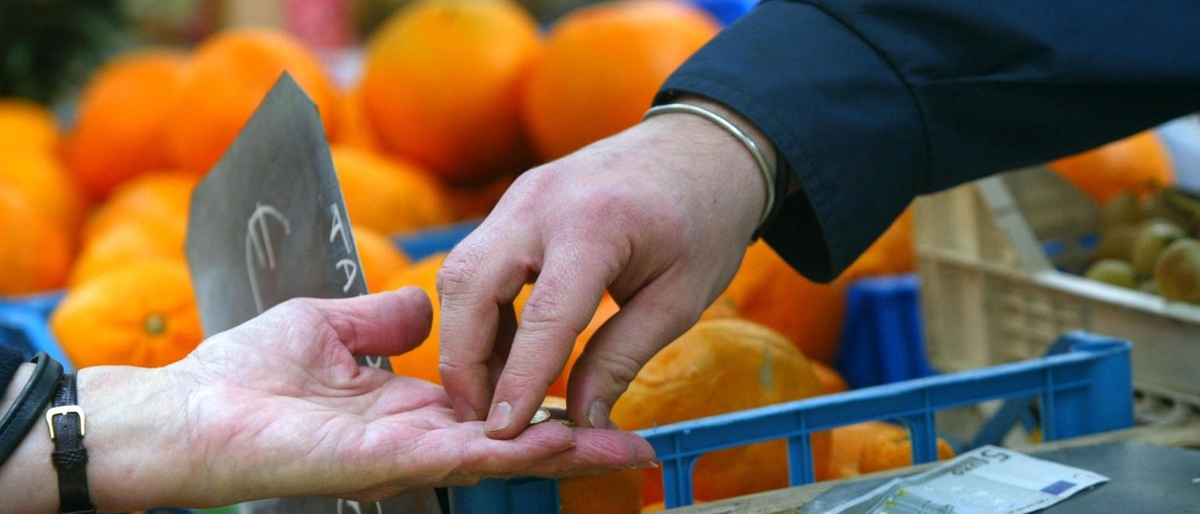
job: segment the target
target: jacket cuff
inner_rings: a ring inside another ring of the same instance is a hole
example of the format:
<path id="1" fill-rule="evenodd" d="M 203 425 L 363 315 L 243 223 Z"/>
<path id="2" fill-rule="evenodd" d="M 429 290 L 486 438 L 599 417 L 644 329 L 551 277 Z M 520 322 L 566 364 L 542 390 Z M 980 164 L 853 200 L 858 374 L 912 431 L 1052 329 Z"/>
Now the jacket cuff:
<path id="1" fill-rule="evenodd" d="M 912 93 L 891 65 L 866 40 L 819 8 L 802 2 L 767 1 L 724 30 L 668 78 L 655 99 L 657 105 L 684 94 L 704 96 L 732 108 L 753 123 L 772 141 L 784 164 L 779 173 L 791 172 L 802 187 L 787 197 L 773 224 L 762 234 L 765 240 L 799 272 L 816 281 L 830 281 L 853 262 L 889 225 L 912 200 L 926 180 L 929 152 L 920 113 Z"/>

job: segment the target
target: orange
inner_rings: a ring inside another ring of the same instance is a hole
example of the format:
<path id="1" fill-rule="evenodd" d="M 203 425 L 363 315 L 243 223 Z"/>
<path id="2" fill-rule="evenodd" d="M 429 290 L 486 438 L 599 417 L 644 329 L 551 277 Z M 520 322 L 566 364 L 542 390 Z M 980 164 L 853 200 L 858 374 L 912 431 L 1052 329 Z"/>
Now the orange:
<path id="1" fill-rule="evenodd" d="M 50 326 L 65 353 L 75 366 L 80 368 L 99 365 L 128 365 L 148 367 L 164 366 L 183 358 L 199 344 L 203 337 L 197 308 L 186 264 L 172 260 L 150 259 L 133 261 L 122 267 L 113 269 L 69 290 L 51 317 Z"/>
<path id="2" fill-rule="evenodd" d="M 700 320 L 712 319 L 735 318 L 740 318 L 742 316 L 736 304 L 732 298 L 728 296 L 722 295 L 701 313 Z"/>
<path id="3" fill-rule="evenodd" d="M 156 232 L 153 224 L 133 221 L 112 225 L 86 242 L 72 265 L 70 280 L 71 286 L 76 286 L 110 270 L 135 260 L 149 258 L 159 258 L 175 260 L 181 262 L 185 261 L 183 242 L 173 237 L 163 237 Z"/>
<path id="4" fill-rule="evenodd" d="M 384 235 L 369 228 L 355 225 L 352 229 L 364 277 L 369 291 L 382 291 L 391 276 L 412 265 L 411 260 Z"/>
<path id="5" fill-rule="evenodd" d="M 890 469 L 912 466 L 912 444 L 907 430 L 901 429 L 900 433 L 886 432 L 876 434 L 867 440 L 859 461 L 859 471 L 865 474 Z M 949 443 L 942 438 L 938 438 L 937 443 L 938 460 L 946 460 L 954 457 L 955 453 Z"/>
<path id="6" fill-rule="evenodd" d="M 452 184 L 481 184 L 503 172 L 529 165 L 528 150 L 519 117 L 521 85 L 528 67 L 539 50 L 540 41 L 535 20 L 518 5 L 507 0 L 423 0 L 404 7 L 387 20 L 369 42 L 362 85 L 363 100 L 373 126 L 389 151 L 412 159 Z"/>
<path id="7" fill-rule="evenodd" d="M 657 90 L 672 72 L 719 31 L 720 24 L 705 12 L 683 1 L 671 0 L 606 1 L 576 9 L 559 20 L 551 29 L 544 54 L 530 72 L 522 114 L 539 157 L 550 160 L 566 155 L 588 144 L 635 125 L 649 107 Z"/>
<path id="8" fill-rule="evenodd" d="M 183 53 L 164 50 L 142 50 L 123 55 L 105 64 L 85 84 L 79 105 L 77 123 L 67 140 L 66 155 L 72 171 L 91 197 L 98 200 L 106 198 L 119 184 L 139 175 L 169 165 L 166 141 L 187 76 L 187 59 Z M 201 109 L 205 104 L 196 104 L 192 109 Z"/>
<path id="9" fill-rule="evenodd" d="M 740 268 L 724 294 L 732 298 L 743 317 L 766 325 L 781 333 L 799 347 L 807 357 L 824 362 L 832 362 L 836 356 L 845 313 L 845 297 L 850 278 L 842 277 L 829 284 L 819 284 L 808 280 L 794 270 L 761 239 L 748 248 Z"/>
<path id="10" fill-rule="evenodd" d="M 60 160 L 52 153 L 38 150 L 0 151 L 0 180 L 4 180 L 21 192 L 35 207 L 69 233 L 74 234 L 82 222 L 86 212 L 87 204 L 78 186 Z"/>
<path id="11" fill-rule="evenodd" d="M 447 223 L 452 219 L 442 187 L 421 169 L 405 161 L 390 159 L 366 150 L 342 145 L 333 145 L 331 149 L 333 162 L 350 218 L 355 225 L 367 227 L 385 234 L 392 234 Z"/>
<path id="12" fill-rule="evenodd" d="M 846 391 L 851 389 L 842 375 L 829 365 L 819 361 L 811 360 L 810 364 L 820 381 L 826 394 L 832 394 Z"/>
<path id="13" fill-rule="evenodd" d="M 336 99 L 333 85 L 317 57 L 299 41 L 282 32 L 263 29 L 234 29 L 212 36 L 195 49 L 188 77 L 182 91 L 178 107 L 173 113 L 167 143 L 172 164 L 195 172 L 206 173 L 219 160 L 271 88 L 286 70 L 316 104 L 327 134 L 337 136 L 332 131 L 336 113 Z"/>
<path id="14" fill-rule="evenodd" d="M 333 143 L 374 151 L 380 151 L 381 143 L 368 118 L 361 89 L 356 87 L 347 91 L 341 91 L 336 93 L 338 104 L 336 111 L 335 136 Z"/>
<path id="15" fill-rule="evenodd" d="M 846 478 L 868 473 L 911 465 L 911 444 L 908 430 L 900 425 L 878 421 L 871 421 L 832 429 L 832 449 L 825 465 L 818 467 L 818 480 Z M 943 460 L 954 457 L 954 451 L 946 440 L 939 438 L 937 443 L 939 459 Z"/>
<path id="16" fill-rule="evenodd" d="M 39 292 L 58 288 L 65 285 L 71 258 L 71 240 L 66 230 L 32 205 L 19 191 L 0 178 L 0 226 L 4 227 L 4 233 L 0 240 L 0 295 L 12 295 Z"/>
<path id="17" fill-rule="evenodd" d="M 861 475 L 859 464 L 864 449 L 871 440 L 882 434 L 894 437 L 907 437 L 908 432 L 903 428 L 895 424 L 876 421 L 871 421 L 835 428 L 831 432 L 831 450 L 828 459 L 824 465 L 818 467 L 817 480 L 838 479 Z"/>
<path id="18" fill-rule="evenodd" d="M 661 351 L 646 364 L 611 410 L 611 419 L 623 429 L 634 430 L 790 401 L 823 394 L 822 385 L 803 354 L 781 334 L 755 322 L 740 319 L 729 318 L 702 321 Z M 695 498 L 713 500 L 788 486 L 788 470 L 785 441 L 777 440 L 705 454 L 697 460 L 693 476 Z M 644 500 L 649 503 L 662 499 L 661 474 L 659 469 L 644 470 Z M 823 463 L 829 452 L 828 433 L 812 436 L 814 460 Z"/>
<path id="19" fill-rule="evenodd" d="M 912 207 L 908 207 L 890 226 L 842 275 L 847 279 L 853 279 L 865 277 L 909 273 L 916 271 L 915 242 L 913 232 Z"/>
<path id="20" fill-rule="evenodd" d="M 0 98 L 0 151 L 4 152 L 33 150 L 50 152 L 57 151 L 60 140 L 58 125 L 54 115 L 48 108 L 33 102 L 16 98 Z"/>
<path id="21" fill-rule="evenodd" d="M 193 175 L 171 171 L 155 171 L 143 175 L 123 184 L 88 218 L 83 234 L 85 245 L 114 226 L 129 223 L 145 225 L 151 234 L 163 241 L 163 246 L 171 245 L 183 249 L 191 195 L 198 179 Z"/>
<path id="22" fill-rule="evenodd" d="M 1173 184 L 1173 166 L 1168 149 L 1157 132 L 1149 130 L 1081 153 L 1050 162 L 1049 167 L 1065 180 L 1079 188 L 1101 204 L 1105 204 L 1121 192 L 1132 190 L 1147 194 L 1156 189 Z"/>

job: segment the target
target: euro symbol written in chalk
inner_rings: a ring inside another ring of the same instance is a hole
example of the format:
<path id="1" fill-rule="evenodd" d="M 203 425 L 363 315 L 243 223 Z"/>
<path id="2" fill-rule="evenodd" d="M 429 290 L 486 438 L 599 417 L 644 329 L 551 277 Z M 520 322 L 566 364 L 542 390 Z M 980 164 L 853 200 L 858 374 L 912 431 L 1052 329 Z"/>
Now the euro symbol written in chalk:
<path id="1" fill-rule="evenodd" d="M 274 271 L 277 267 L 277 260 L 272 244 L 270 220 L 275 220 L 282 228 L 285 236 L 290 234 L 290 221 L 280 211 L 270 205 L 258 204 L 247 222 L 246 247 L 246 260 L 247 270 L 257 312 L 262 313 L 264 308 L 257 280 L 258 270 L 263 269 Z"/>

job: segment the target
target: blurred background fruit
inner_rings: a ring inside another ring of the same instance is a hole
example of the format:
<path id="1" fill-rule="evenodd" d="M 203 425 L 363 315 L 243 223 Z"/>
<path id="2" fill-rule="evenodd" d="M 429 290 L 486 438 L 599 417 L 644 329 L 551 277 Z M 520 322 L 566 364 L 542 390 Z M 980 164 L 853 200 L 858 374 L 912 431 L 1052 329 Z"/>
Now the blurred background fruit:
<path id="1" fill-rule="evenodd" d="M 71 236 L 65 229 L 35 207 L 14 187 L 0 179 L 0 226 L 5 227 L 4 236 L 0 238 L 0 289 L 0 295 L 13 295 L 33 293 L 59 288 L 65 285 L 71 260 Z"/>
<path id="2" fill-rule="evenodd" d="M 802 351 L 806 357 L 831 364 L 837 353 L 838 343 L 845 314 L 845 296 L 850 280 L 844 277 L 827 284 L 815 283 L 798 274 L 762 240 L 749 246 L 739 269 L 724 294 L 730 298 L 745 318 L 767 326 L 780 333 Z"/>
<path id="3" fill-rule="evenodd" d="M 204 174 L 218 161 L 283 71 L 287 71 L 314 101 L 321 115 L 327 133 L 332 135 L 336 104 L 333 84 L 321 61 L 305 45 L 281 31 L 245 28 L 222 32 L 206 40 L 193 51 L 189 72 L 167 134 L 167 149 L 173 165 Z"/>
<path id="4" fill-rule="evenodd" d="M 719 31 L 719 23 L 706 13 L 686 2 L 670 0 L 606 1 L 583 7 L 566 14 L 551 27 L 544 52 L 533 67 L 526 87 L 523 115 L 539 157 L 544 161 L 561 157 L 590 143 L 635 125 L 650 106 L 655 93 L 671 72 Z"/>
<path id="5" fill-rule="evenodd" d="M 92 199 L 103 200 L 121 183 L 152 170 L 169 167 L 170 163 L 166 145 L 168 133 L 177 115 L 178 103 L 187 79 L 187 58 L 183 52 L 165 50 L 143 50 L 124 54 L 102 66 L 88 81 L 76 109 L 76 124 L 67 141 L 66 158 L 77 178 Z"/>
<path id="6" fill-rule="evenodd" d="M 363 275 L 369 291 L 382 291 L 392 276 L 412 266 L 412 260 L 390 240 L 385 234 L 364 226 L 354 225 L 352 228 Z"/>
<path id="7" fill-rule="evenodd" d="M 150 258 L 132 261 L 103 273 L 69 290 L 50 320 L 50 326 L 62 349 L 76 367 L 117 364 L 150 367 L 163 366 L 181 359 L 193 350 L 202 340 L 200 320 L 187 267 L 182 261 Z"/>
<path id="8" fill-rule="evenodd" d="M 362 92 L 368 116 L 387 149 L 422 165 L 447 182 L 459 184 L 484 182 L 506 171 L 524 168 L 531 163 L 518 112 L 522 84 L 529 65 L 541 46 L 537 25 L 527 12 L 507 0 L 420 0 L 397 11 L 371 39 L 365 59 Z"/>
<path id="9" fill-rule="evenodd" d="M 367 227 L 385 234 L 391 234 L 444 224 L 452 221 L 452 214 L 446 200 L 443 187 L 423 169 L 409 162 L 380 155 L 368 150 L 335 144 L 331 149 L 332 158 L 350 218 L 355 225 Z"/>
<path id="10" fill-rule="evenodd" d="M 0 96 L 0 151 L 6 152 L 15 151 L 35 151 L 52 152 L 56 151 L 60 143 L 58 124 L 53 112 L 43 105 L 35 102 L 14 97 L 4 98 Z"/>

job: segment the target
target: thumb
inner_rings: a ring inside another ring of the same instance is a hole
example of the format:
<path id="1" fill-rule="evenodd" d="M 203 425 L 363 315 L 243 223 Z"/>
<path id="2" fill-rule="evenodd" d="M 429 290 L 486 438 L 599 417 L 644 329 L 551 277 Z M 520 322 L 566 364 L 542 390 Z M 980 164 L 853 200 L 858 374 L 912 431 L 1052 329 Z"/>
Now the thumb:
<path id="1" fill-rule="evenodd" d="M 430 300 L 422 289 L 415 287 L 406 287 L 402 289 L 344 299 L 306 299 L 295 307 L 310 309 L 316 314 L 315 318 L 327 324 L 351 354 L 357 356 L 388 356 L 401 354 L 419 346 L 429 336 L 432 320 L 432 308 Z"/>

